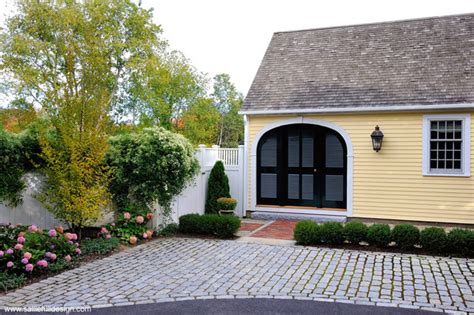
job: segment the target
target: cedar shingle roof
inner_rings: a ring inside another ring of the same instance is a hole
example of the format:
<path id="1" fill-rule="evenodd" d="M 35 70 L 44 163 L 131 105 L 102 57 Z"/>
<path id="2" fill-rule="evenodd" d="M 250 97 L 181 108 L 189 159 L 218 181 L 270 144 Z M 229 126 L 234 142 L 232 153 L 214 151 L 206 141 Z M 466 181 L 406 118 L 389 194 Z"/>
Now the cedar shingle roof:
<path id="1" fill-rule="evenodd" d="M 327 109 L 387 106 L 453 104 L 474 103 L 474 13 L 461 15 L 429 18 L 412 20 L 274 33 L 272 39 L 243 105 L 242 111 L 273 110 Z"/>

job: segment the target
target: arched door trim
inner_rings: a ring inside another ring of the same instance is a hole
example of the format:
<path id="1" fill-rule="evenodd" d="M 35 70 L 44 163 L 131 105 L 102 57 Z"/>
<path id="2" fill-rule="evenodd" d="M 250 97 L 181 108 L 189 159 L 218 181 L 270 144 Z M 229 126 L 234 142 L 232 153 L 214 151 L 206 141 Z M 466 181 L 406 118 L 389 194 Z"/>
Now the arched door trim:
<path id="1" fill-rule="evenodd" d="M 346 145 L 347 151 L 347 201 L 346 212 L 330 211 L 318 211 L 320 214 L 341 215 L 352 216 L 353 200 L 353 148 L 351 139 L 345 130 L 341 127 L 331 122 L 323 120 L 302 117 L 298 117 L 294 118 L 277 121 L 267 125 L 259 131 L 253 139 L 250 156 L 251 162 L 251 202 L 250 200 L 251 210 L 257 210 L 268 211 L 272 208 L 258 208 L 256 203 L 257 197 L 257 152 L 258 144 L 263 135 L 269 131 L 278 127 L 294 124 L 306 124 L 317 125 L 331 129 L 339 133 L 344 140 Z M 285 210 L 280 212 L 303 213 L 310 213 L 314 214 L 314 211 L 300 210 Z"/>

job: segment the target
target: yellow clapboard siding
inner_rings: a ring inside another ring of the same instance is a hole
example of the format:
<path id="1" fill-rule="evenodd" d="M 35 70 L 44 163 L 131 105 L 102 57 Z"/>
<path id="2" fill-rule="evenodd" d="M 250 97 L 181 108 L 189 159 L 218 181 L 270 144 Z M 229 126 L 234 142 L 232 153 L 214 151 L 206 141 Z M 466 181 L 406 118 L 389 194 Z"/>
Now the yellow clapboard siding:
<path id="1" fill-rule="evenodd" d="M 442 177 L 422 175 L 422 126 L 424 114 L 437 114 L 420 112 L 402 113 L 369 113 L 318 115 L 304 115 L 304 117 L 323 120 L 336 124 L 345 130 L 351 138 L 353 149 L 353 216 L 369 218 L 445 222 L 474 224 L 474 177 Z M 280 115 L 276 116 L 249 116 L 249 139 L 248 148 L 252 147 L 254 137 L 266 126 L 277 121 L 297 117 L 293 115 Z M 385 136 L 382 149 L 378 154 L 372 150 L 370 135 L 375 125 L 379 125 Z M 474 173 L 474 129 L 471 116 L 471 173 Z M 249 196 L 256 190 L 252 186 L 252 162 L 249 158 L 248 189 Z M 457 111 L 446 114 L 467 113 Z M 467 112 L 473 114 L 472 110 Z"/>

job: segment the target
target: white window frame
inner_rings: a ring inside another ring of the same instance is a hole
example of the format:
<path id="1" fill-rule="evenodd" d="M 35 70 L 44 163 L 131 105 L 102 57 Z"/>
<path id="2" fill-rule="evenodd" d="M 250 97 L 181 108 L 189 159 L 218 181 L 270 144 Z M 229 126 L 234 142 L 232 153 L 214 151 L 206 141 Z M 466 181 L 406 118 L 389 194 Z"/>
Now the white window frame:
<path id="1" fill-rule="evenodd" d="M 434 114 L 432 115 L 423 115 L 423 162 L 422 169 L 423 176 L 455 176 L 470 177 L 470 127 L 470 114 Z M 461 169 L 460 171 L 454 170 L 435 170 L 437 171 L 430 170 L 430 153 L 431 121 L 434 120 L 461 120 L 462 124 Z"/>

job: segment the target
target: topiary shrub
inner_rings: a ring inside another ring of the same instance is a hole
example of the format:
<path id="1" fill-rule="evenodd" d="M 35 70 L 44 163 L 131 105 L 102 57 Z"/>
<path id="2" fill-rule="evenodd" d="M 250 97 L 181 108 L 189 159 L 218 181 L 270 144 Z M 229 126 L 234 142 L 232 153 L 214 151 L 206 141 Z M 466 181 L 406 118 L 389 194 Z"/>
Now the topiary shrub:
<path id="1" fill-rule="evenodd" d="M 179 217 L 179 229 L 181 233 L 192 234 L 213 235 L 219 238 L 230 238 L 237 232 L 240 227 L 240 218 L 233 216 L 221 216 L 214 214 L 207 214 L 203 215 L 195 214 L 189 214 Z"/>
<path id="2" fill-rule="evenodd" d="M 298 244 L 305 245 L 313 245 L 321 243 L 321 228 L 316 222 L 308 220 L 304 220 L 306 221 L 301 221 L 296 224 L 294 231 L 294 238 Z"/>
<path id="3" fill-rule="evenodd" d="M 166 237 L 175 235 L 179 230 L 179 226 L 175 223 L 171 223 L 167 225 L 164 228 L 159 231 L 159 235 L 162 236 Z"/>
<path id="4" fill-rule="evenodd" d="M 465 229 L 455 228 L 448 233 L 447 240 L 447 246 L 450 253 L 465 256 L 474 257 L 474 231 L 469 230 Z"/>
<path id="5" fill-rule="evenodd" d="M 224 165 L 221 161 L 217 161 L 213 167 L 209 176 L 208 183 L 208 188 L 206 201 L 205 212 L 208 214 L 217 214 L 221 210 L 216 200 L 222 197 L 230 198 L 230 193 L 228 177 L 225 173 Z"/>
<path id="6" fill-rule="evenodd" d="M 429 227 L 422 230 L 420 234 L 420 243 L 423 248 L 424 249 L 430 252 L 438 253 L 442 252 L 445 248 L 447 243 L 447 237 L 445 232 L 443 228 Z"/>
<path id="7" fill-rule="evenodd" d="M 336 245 L 344 243 L 343 226 L 341 223 L 337 222 L 327 222 L 320 225 L 321 241 L 327 244 L 332 244 Z"/>
<path id="8" fill-rule="evenodd" d="M 366 241 L 367 239 L 367 231 L 368 229 L 366 225 L 360 222 L 350 222 L 346 224 L 345 224 L 343 232 L 344 236 L 346 240 L 353 244 L 358 244 L 362 241 Z"/>
<path id="9" fill-rule="evenodd" d="M 420 237 L 420 233 L 418 228 L 410 224 L 400 224 L 395 226 L 392 232 L 392 240 L 402 249 L 412 249 L 414 245 L 419 243 Z"/>
<path id="10" fill-rule="evenodd" d="M 384 247 L 388 245 L 390 243 L 391 239 L 391 231 L 389 225 L 385 224 L 374 224 L 369 227 L 368 226 L 367 235 L 367 241 L 368 241 L 370 245 L 372 245 L 380 247 Z"/>

